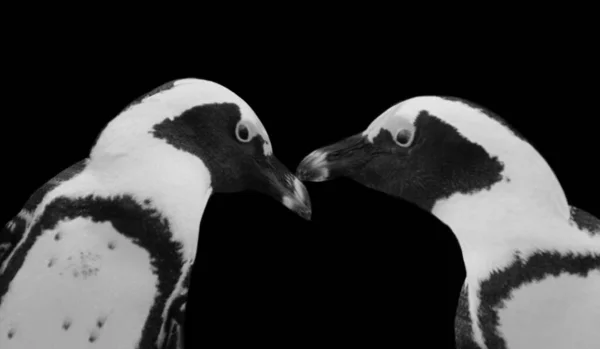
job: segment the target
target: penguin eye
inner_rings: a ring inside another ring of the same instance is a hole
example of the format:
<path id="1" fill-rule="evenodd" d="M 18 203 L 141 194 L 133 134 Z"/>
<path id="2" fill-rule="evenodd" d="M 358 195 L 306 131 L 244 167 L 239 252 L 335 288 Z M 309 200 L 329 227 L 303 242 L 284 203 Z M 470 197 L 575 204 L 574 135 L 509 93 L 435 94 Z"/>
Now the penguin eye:
<path id="1" fill-rule="evenodd" d="M 236 131 L 235 131 L 237 139 L 242 142 L 248 142 L 250 139 L 250 135 L 248 127 L 242 123 L 238 123 L 236 127 Z"/>
<path id="2" fill-rule="evenodd" d="M 403 147 L 408 147 L 412 143 L 413 137 L 413 132 L 407 129 L 400 129 L 397 133 L 395 137 L 395 140 L 397 144 Z"/>

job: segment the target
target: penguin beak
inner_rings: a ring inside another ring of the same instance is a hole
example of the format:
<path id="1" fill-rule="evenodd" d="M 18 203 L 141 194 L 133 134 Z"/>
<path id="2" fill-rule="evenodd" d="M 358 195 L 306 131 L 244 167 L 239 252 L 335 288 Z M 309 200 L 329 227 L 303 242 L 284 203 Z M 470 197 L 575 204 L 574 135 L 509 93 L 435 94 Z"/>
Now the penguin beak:
<path id="1" fill-rule="evenodd" d="M 320 182 L 330 180 L 340 176 L 347 176 L 358 167 L 364 165 L 370 158 L 368 152 L 371 146 L 362 134 L 357 134 L 334 144 L 317 149 L 305 157 L 299 165 L 296 171 L 296 175 L 301 181 L 316 182 Z"/>
<path id="2" fill-rule="evenodd" d="M 311 219 L 312 212 L 310 200 L 307 190 L 302 182 L 295 176 L 282 164 L 274 157 L 272 156 L 267 159 L 266 164 L 261 170 L 262 174 L 267 178 L 268 184 L 267 193 L 279 201 L 290 210 L 296 213 L 303 218 L 307 220 Z"/>

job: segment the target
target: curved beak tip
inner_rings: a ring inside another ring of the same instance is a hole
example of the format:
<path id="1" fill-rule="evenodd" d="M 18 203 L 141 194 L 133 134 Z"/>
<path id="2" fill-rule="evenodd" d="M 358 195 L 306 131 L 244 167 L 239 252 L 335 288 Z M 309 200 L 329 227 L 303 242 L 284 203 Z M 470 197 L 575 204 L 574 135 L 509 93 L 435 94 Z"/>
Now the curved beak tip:
<path id="1" fill-rule="evenodd" d="M 327 153 L 321 150 L 315 150 L 304 158 L 299 165 L 296 171 L 296 175 L 301 181 L 314 182 L 320 182 L 325 180 L 329 177 L 328 163 L 326 159 L 327 157 Z"/>
<path id="2" fill-rule="evenodd" d="M 300 209 L 296 210 L 297 214 L 301 216 L 303 218 L 308 221 L 311 221 L 312 213 L 312 212 L 311 208 L 306 208 L 304 209 Z"/>
<path id="3" fill-rule="evenodd" d="M 311 220 L 312 212 L 311 204 L 309 195 L 306 188 L 298 178 L 294 178 L 294 192 L 289 195 L 283 196 L 283 204 L 291 210 L 297 213 L 298 215 L 307 220 Z"/>

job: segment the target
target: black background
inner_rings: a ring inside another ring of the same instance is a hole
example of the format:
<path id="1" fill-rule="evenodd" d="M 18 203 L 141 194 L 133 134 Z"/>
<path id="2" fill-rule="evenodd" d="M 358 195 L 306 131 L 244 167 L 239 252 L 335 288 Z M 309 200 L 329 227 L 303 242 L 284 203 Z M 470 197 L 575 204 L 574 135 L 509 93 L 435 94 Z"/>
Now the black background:
<path id="1" fill-rule="evenodd" d="M 32 192 L 57 173 L 86 156 L 102 127 L 132 100 L 170 80 L 194 76 L 215 81 L 234 91 L 254 109 L 269 133 L 277 157 L 292 171 L 311 150 L 364 130 L 375 117 L 400 100 L 423 94 L 440 94 L 465 98 L 488 108 L 516 127 L 543 155 L 558 176 L 571 203 L 599 216 L 599 206 L 595 200 L 598 156 L 597 124 L 597 67 L 590 63 L 596 59 L 576 45 L 569 47 L 490 48 L 483 50 L 472 43 L 463 48 L 440 44 L 430 52 L 391 42 L 365 49 L 331 38 L 319 43 L 312 40 L 273 41 L 262 48 L 249 41 L 231 42 L 226 52 L 214 46 L 158 40 L 149 45 L 130 40 L 124 45 L 101 39 L 90 44 L 47 37 L 15 45 L 8 53 L 2 117 L 3 208 L 1 218 L 5 222 L 15 215 Z M 434 347 L 432 343 L 448 343 L 453 339 L 452 318 L 464 272 L 459 246 L 451 231 L 436 219 L 408 204 L 343 179 L 322 183 L 307 183 L 314 209 L 312 222 L 304 221 L 270 198 L 253 192 L 212 196 L 203 218 L 188 310 L 188 341 L 192 347 L 229 347 L 232 343 L 282 348 L 293 344 L 377 347 L 377 343 L 404 344 L 416 342 L 414 347 Z"/>

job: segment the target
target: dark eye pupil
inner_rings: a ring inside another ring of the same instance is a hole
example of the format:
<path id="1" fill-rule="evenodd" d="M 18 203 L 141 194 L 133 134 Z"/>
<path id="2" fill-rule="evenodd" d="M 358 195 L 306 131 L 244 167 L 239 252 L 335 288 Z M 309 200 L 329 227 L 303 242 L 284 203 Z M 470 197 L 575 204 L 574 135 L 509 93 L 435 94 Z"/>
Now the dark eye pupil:
<path id="1" fill-rule="evenodd" d="M 411 136 L 411 132 L 408 130 L 401 130 L 397 133 L 396 137 L 396 141 L 400 144 L 402 145 L 406 145 L 410 142 Z"/>
<path id="2" fill-rule="evenodd" d="M 246 126 L 242 125 L 241 124 L 238 128 L 238 137 L 242 140 L 247 140 L 249 136 L 249 132 Z"/>

